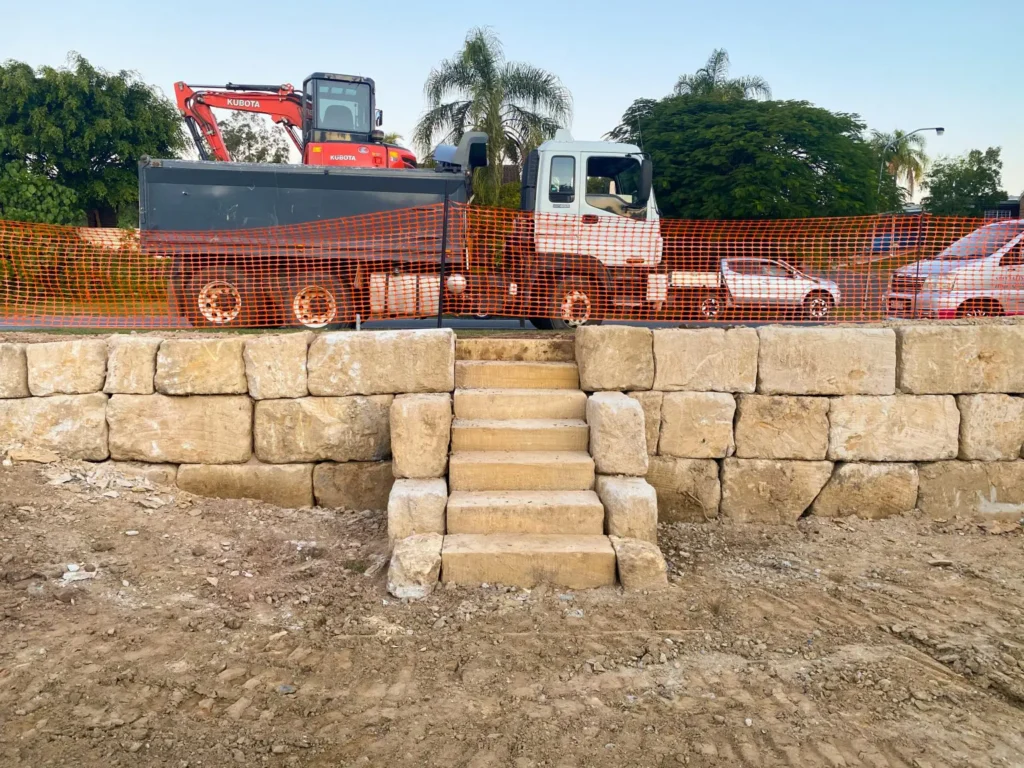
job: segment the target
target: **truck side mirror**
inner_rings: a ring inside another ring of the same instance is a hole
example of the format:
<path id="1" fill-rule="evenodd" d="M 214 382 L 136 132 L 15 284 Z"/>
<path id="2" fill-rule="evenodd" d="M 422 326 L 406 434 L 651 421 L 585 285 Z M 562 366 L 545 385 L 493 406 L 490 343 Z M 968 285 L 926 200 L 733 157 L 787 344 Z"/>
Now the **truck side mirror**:
<path id="1" fill-rule="evenodd" d="M 653 162 L 648 158 L 644 158 L 641 162 L 641 169 L 637 199 L 640 203 L 645 204 L 649 201 L 652 189 L 653 179 Z"/>
<path id="2" fill-rule="evenodd" d="M 382 126 L 383 122 L 383 110 L 377 109 L 375 117 L 375 125 L 378 127 Z"/>

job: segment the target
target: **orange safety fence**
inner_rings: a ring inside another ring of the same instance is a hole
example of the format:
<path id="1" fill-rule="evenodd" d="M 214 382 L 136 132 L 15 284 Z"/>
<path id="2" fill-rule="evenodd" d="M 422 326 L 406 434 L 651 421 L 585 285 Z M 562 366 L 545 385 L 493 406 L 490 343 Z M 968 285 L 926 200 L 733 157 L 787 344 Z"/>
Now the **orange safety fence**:
<path id="1" fill-rule="evenodd" d="M 918 215 L 747 221 L 649 220 L 624 216 L 535 214 L 451 203 L 289 226 L 198 232 L 99 230 L 0 221 L 0 327 L 38 328 L 329 327 L 378 320 L 460 315 L 530 318 L 537 327 L 560 328 L 600 319 L 652 322 L 861 322 L 895 318 L 951 319 L 956 317 L 1024 314 L 1024 220 L 986 220 Z"/>

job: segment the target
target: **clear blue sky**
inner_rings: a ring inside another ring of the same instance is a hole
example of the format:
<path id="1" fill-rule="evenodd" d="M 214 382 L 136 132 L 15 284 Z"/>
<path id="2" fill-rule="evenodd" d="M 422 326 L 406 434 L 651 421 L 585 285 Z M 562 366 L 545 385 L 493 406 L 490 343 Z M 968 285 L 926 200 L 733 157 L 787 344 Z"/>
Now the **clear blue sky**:
<path id="1" fill-rule="evenodd" d="M 500 35 L 508 58 L 528 61 L 557 74 L 575 97 L 573 132 L 578 139 L 595 139 L 611 128 L 634 98 L 668 94 L 679 74 L 698 69 L 715 46 L 729 50 L 733 75 L 759 74 L 770 83 L 775 98 L 806 100 L 829 109 L 859 113 L 871 128 L 886 130 L 943 125 L 947 134 L 927 138 L 929 154 L 956 154 L 971 148 L 1003 147 L 1004 187 L 1011 195 L 1024 191 L 1024 100 L 1021 96 L 1024 5 L 942 0 L 862 0 L 853 4 L 818 0 L 703 2 L 660 0 L 645 2 L 482 3 L 453 0 L 434 5 L 393 0 L 389 3 L 249 0 L 245 3 L 107 1 L 97 4 L 52 0 L 44 4 L 10 2 L 0 34 L 0 56 L 38 64 L 60 65 L 72 49 L 106 69 L 133 69 L 169 94 L 173 81 L 298 83 L 313 70 L 368 75 L 377 81 L 378 106 L 385 111 L 385 129 L 409 136 L 423 107 L 422 85 L 432 65 L 457 51 L 470 26 L 489 25 Z"/>

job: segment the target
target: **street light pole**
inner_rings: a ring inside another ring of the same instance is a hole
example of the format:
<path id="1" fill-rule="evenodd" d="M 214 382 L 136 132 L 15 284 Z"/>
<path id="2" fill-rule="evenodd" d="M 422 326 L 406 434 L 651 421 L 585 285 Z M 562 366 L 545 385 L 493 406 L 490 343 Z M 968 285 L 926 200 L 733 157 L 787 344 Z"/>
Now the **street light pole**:
<path id="1" fill-rule="evenodd" d="M 938 136 L 944 135 L 944 127 L 926 127 L 914 130 L 901 136 L 895 136 L 882 149 L 882 155 L 878 177 L 878 185 L 876 194 L 880 196 L 884 170 L 886 162 L 886 154 L 890 149 L 894 149 L 901 142 L 906 140 L 911 136 L 921 132 L 934 130 Z"/>

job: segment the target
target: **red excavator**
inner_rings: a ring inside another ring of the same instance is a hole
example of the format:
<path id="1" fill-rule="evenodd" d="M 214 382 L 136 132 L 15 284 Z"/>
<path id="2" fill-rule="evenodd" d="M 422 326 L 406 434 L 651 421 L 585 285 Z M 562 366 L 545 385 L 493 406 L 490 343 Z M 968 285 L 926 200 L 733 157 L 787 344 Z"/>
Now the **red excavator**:
<path id="1" fill-rule="evenodd" d="M 201 158 L 228 161 L 232 159 L 212 110 L 216 108 L 269 115 L 275 123 L 282 126 L 301 154 L 305 165 L 368 168 L 416 168 L 416 156 L 405 148 L 384 143 L 384 133 L 378 128 L 382 123 L 382 111 L 375 109 L 375 85 L 371 78 L 315 72 L 305 80 L 302 91 L 297 91 L 290 85 L 265 85 L 229 84 L 221 86 L 174 84 L 177 104 L 194 139 Z"/>

